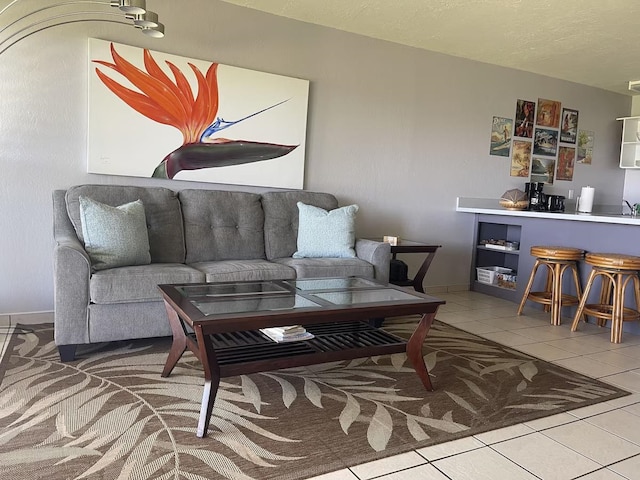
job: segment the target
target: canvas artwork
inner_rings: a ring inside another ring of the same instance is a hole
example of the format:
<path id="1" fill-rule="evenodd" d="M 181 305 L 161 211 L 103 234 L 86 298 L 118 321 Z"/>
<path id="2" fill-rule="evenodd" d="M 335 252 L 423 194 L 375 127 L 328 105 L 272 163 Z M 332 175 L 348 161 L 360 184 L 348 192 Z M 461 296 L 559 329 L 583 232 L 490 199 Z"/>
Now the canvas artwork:
<path id="1" fill-rule="evenodd" d="M 536 117 L 536 124 L 540 126 L 556 128 L 559 128 L 561 111 L 561 102 L 539 98 L 538 103 Z"/>
<path id="2" fill-rule="evenodd" d="M 95 39 L 89 39 L 89 68 L 88 171 L 92 173 L 299 189 L 303 188 L 309 81 L 177 56 Z"/>
<path id="3" fill-rule="evenodd" d="M 512 156 L 510 172 L 510 176 L 527 178 L 529 175 L 531 154 L 532 148 L 532 143 L 528 141 L 514 140 L 512 148 L 513 151 Z"/>
<path id="4" fill-rule="evenodd" d="M 516 104 L 515 127 L 514 137 L 532 138 L 533 134 L 533 129 L 535 118 L 535 102 L 518 99 Z"/>
<path id="5" fill-rule="evenodd" d="M 546 155 L 555 157 L 557 153 L 558 135 L 558 131 L 549 129 L 539 128 L 536 127 L 534 134 L 533 155 Z"/>
<path id="6" fill-rule="evenodd" d="M 578 111 L 570 109 L 564 108 L 562 110 L 562 118 L 560 134 L 560 141 L 562 142 L 575 144 L 577 139 L 578 117 Z"/>
<path id="7" fill-rule="evenodd" d="M 577 145 L 577 163 L 584 164 L 592 164 L 592 159 L 594 144 L 594 137 L 595 133 L 592 131 L 583 130 L 579 130 L 578 134 Z"/>
<path id="8" fill-rule="evenodd" d="M 509 157 L 513 124 L 513 120 L 509 118 L 499 117 L 493 116 L 490 146 L 490 155 Z"/>
<path id="9" fill-rule="evenodd" d="M 575 148 L 571 147 L 561 146 L 559 148 L 556 172 L 556 179 L 566 181 L 572 181 L 573 179 L 575 156 L 576 152 Z"/>
<path id="10" fill-rule="evenodd" d="M 531 182 L 542 182 L 548 184 L 553 184 L 554 178 L 555 162 L 555 158 L 547 158 L 533 157 L 531 167 Z"/>

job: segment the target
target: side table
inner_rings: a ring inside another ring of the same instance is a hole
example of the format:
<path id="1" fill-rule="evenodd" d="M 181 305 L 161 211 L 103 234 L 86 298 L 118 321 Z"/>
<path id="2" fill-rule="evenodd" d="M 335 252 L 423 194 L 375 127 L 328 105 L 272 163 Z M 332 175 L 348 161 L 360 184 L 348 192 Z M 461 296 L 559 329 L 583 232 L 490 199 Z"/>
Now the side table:
<path id="1" fill-rule="evenodd" d="M 407 240 L 400 240 L 397 245 L 391 245 L 392 258 L 395 259 L 398 253 L 421 253 L 426 255 L 421 266 L 413 279 L 409 279 L 405 281 L 395 281 L 389 282 L 399 286 L 411 286 L 418 292 L 424 293 L 423 282 L 425 276 L 435 256 L 437 249 L 441 247 L 441 245 L 433 245 Z"/>

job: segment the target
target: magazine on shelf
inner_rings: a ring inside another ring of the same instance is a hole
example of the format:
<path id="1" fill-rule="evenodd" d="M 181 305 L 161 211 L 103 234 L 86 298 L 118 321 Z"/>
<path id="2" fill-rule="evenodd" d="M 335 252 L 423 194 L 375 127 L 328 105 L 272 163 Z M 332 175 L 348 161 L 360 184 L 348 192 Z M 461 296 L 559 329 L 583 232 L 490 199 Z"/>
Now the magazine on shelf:
<path id="1" fill-rule="evenodd" d="M 314 335 L 309 332 L 307 332 L 305 328 L 299 325 L 294 326 L 272 327 L 261 329 L 261 332 L 274 341 L 279 343 L 284 342 L 307 340 L 314 338 Z"/>

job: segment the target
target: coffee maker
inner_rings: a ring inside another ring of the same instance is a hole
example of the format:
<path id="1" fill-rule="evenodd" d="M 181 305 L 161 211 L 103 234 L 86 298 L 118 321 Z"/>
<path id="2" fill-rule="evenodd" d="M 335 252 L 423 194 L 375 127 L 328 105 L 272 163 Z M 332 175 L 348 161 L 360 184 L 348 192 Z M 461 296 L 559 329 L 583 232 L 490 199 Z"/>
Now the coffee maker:
<path id="1" fill-rule="evenodd" d="M 530 182 L 525 184 L 525 192 L 529 201 L 529 205 L 528 210 L 535 211 L 545 211 L 547 204 L 546 200 L 546 196 L 543 192 L 544 182 Z"/>

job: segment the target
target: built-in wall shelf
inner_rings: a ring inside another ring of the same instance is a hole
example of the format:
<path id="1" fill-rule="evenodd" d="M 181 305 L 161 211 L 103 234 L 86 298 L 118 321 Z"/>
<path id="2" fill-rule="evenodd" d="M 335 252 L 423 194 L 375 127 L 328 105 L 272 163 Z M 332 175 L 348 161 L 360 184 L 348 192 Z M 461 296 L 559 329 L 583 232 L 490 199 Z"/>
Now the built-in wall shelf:
<path id="1" fill-rule="evenodd" d="M 636 116 L 634 117 L 623 117 L 616 119 L 623 122 L 623 128 L 620 157 L 620 168 L 640 168 L 640 116 Z"/>

